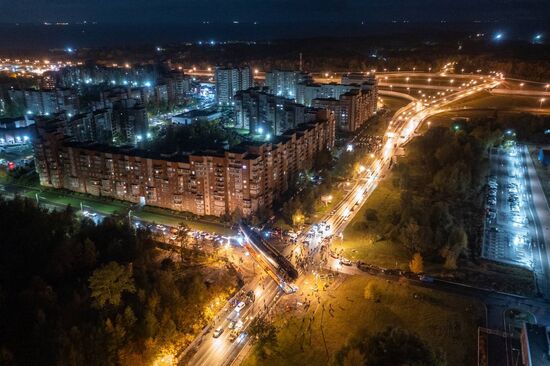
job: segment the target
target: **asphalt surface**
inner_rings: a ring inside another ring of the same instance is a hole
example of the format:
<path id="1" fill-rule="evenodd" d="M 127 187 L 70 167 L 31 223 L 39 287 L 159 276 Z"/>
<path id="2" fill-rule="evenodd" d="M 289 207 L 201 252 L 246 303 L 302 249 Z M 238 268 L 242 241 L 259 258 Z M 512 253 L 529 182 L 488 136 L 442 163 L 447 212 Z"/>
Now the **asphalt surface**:
<path id="1" fill-rule="evenodd" d="M 520 156 L 518 156 L 518 149 L 513 148 L 506 150 L 499 148 L 492 148 L 490 154 L 490 173 L 486 201 L 487 212 L 486 216 L 483 251 L 482 256 L 488 259 L 505 263 L 533 269 L 534 265 L 532 246 L 532 239 L 535 235 L 535 229 L 533 221 L 529 219 L 529 197 L 526 191 L 526 181 L 524 177 L 525 167 Z"/>

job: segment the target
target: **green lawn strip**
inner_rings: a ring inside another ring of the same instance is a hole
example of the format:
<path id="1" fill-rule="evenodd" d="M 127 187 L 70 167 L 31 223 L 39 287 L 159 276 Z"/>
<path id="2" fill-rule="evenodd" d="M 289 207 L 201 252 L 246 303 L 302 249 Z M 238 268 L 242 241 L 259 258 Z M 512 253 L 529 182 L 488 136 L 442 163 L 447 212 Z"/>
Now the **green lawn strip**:
<path id="1" fill-rule="evenodd" d="M 230 235 L 234 233 L 229 227 L 219 224 L 200 221 L 196 221 L 185 219 L 176 215 L 168 213 L 157 213 L 149 211 L 146 206 L 143 210 L 132 214 L 148 222 L 153 222 L 172 226 L 176 226 L 182 222 L 188 225 L 191 229 L 216 233 L 223 235 Z"/>
<path id="2" fill-rule="evenodd" d="M 320 198 L 316 201 L 315 206 L 315 213 L 312 215 L 311 220 L 314 221 L 318 220 L 329 212 L 340 202 L 344 195 L 344 192 L 338 188 L 336 183 L 335 187 L 330 194 L 332 196 L 332 201 L 326 205 L 322 202 Z"/>
<path id="3" fill-rule="evenodd" d="M 132 204 L 120 201 L 106 202 L 100 199 L 95 199 L 92 197 L 84 197 L 74 196 L 70 193 L 60 192 L 59 193 L 52 191 L 25 190 L 24 195 L 29 198 L 35 199 L 38 192 L 39 198 L 47 202 L 60 205 L 70 205 L 76 209 L 80 209 L 80 202 L 86 207 L 92 208 L 96 211 L 106 215 L 110 215 L 116 212 L 126 212 Z M 189 220 L 172 213 L 152 212 L 161 209 L 146 207 L 139 211 L 132 211 L 132 215 L 140 218 L 148 222 L 152 222 L 174 226 L 182 222 L 186 223 L 191 229 L 217 233 L 224 235 L 231 235 L 233 232 L 229 227 L 212 222 L 198 221 Z"/>
<path id="4" fill-rule="evenodd" d="M 383 101 L 384 107 L 390 110 L 395 111 L 403 107 L 409 103 L 411 102 L 407 99 L 402 98 L 387 96 L 380 96 L 380 97 Z"/>
<path id="5" fill-rule="evenodd" d="M 387 177 L 383 179 L 375 190 L 369 197 L 366 202 L 344 231 L 343 236 L 343 240 L 336 239 L 333 243 L 332 248 L 337 251 L 343 250 L 343 256 L 354 261 L 359 260 L 372 264 L 388 268 L 398 268 L 407 269 L 410 256 L 402 246 L 389 240 L 383 240 L 380 235 L 384 230 L 379 222 L 388 222 L 387 217 L 393 210 L 398 210 L 400 202 L 399 193 L 391 184 L 391 172 Z M 367 221 L 366 216 L 366 210 L 373 209 L 377 211 L 378 221 Z"/>
<path id="6" fill-rule="evenodd" d="M 312 300 L 310 309 L 304 313 L 299 310 L 275 316 L 275 323 L 278 329 L 278 347 L 267 360 L 259 360 L 253 352 L 244 362 L 244 366 L 263 365 L 327 365 L 332 357 L 354 334 L 364 328 L 371 334 L 381 331 L 389 326 L 397 326 L 417 333 L 435 349 L 441 349 L 446 353 L 448 365 L 474 365 L 476 361 L 477 326 L 482 324 L 484 311 L 481 304 L 461 297 L 420 287 L 386 281 L 372 277 L 357 276 L 346 279 L 342 285 L 327 292 L 321 291 L 322 301 L 325 305 L 325 311 L 323 315 L 322 304 L 318 307 L 316 299 Z M 365 299 L 365 290 L 369 282 L 373 282 L 380 295 L 380 303 Z M 328 354 L 326 350 L 321 329 L 321 317 Z M 334 310 L 332 317 L 329 313 L 330 304 Z M 314 319 L 309 331 L 308 326 L 313 315 Z M 417 294 L 417 300 L 412 296 Z"/>
<path id="7" fill-rule="evenodd" d="M 108 215 L 128 209 L 129 204 L 116 201 L 110 202 L 105 202 L 101 200 L 97 200 L 86 196 L 86 197 L 73 196 L 72 194 L 67 194 L 63 192 L 43 191 L 39 193 L 40 199 L 44 199 L 49 202 L 62 205 L 70 205 L 79 210 L 81 202 L 85 209 L 87 207 L 92 208 L 100 213 Z M 36 192 L 32 194 L 34 198 Z"/>

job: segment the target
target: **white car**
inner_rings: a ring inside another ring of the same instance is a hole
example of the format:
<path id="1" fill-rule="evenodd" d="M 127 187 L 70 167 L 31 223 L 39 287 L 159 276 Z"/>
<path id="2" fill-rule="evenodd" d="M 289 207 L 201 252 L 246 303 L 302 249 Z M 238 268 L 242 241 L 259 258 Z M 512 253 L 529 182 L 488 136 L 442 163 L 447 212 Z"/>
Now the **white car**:
<path id="1" fill-rule="evenodd" d="M 213 338 L 217 338 L 222 334 L 224 330 L 223 327 L 219 327 L 215 329 L 213 334 Z"/>
<path id="2" fill-rule="evenodd" d="M 245 303 L 241 301 L 242 302 L 239 302 L 235 308 L 236 311 L 239 312 L 247 305 Z"/>

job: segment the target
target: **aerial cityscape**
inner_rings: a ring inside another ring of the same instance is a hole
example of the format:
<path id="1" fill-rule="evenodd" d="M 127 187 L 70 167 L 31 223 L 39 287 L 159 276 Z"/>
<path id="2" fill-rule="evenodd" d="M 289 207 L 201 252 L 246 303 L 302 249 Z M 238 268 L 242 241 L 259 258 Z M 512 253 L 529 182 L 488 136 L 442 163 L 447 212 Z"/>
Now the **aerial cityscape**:
<path id="1" fill-rule="evenodd" d="M 0 365 L 245 366 L 321 365 L 340 366 L 550 366 L 550 43 L 550 6 L 546 0 L 380 1 L 189 0 L 27 1 L 0 0 L 0 277 Z"/>

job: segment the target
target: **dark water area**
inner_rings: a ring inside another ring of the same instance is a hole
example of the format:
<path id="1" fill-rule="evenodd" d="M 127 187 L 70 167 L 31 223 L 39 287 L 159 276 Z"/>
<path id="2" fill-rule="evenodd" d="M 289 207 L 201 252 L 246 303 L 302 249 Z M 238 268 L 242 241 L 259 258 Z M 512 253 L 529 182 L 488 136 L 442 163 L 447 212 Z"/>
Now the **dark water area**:
<path id="1" fill-rule="evenodd" d="M 70 25 L 0 24 L 0 50 L 6 51 L 25 50 L 45 50 L 57 48 L 81 48 L 137 46 L 149 45 L 156 46 L 186 42 L 251 41 L 319 37 L 356 37 L 399 34 L 416 34 L 420 36 L 432 37 L 445 34 L 475 32 L 495 32 L 505 30 L 506 34 L 517 39 L 530 37 L 533 32 L 541 32 L 546 25 L 528 23 L 510 25 L 486 23 L 405 23 L 401 22 L 391 23 L 334 23 L 255 24 L 249 23 L 187 24 L 183 25 L 171 24 L 100 24 Z"/>

